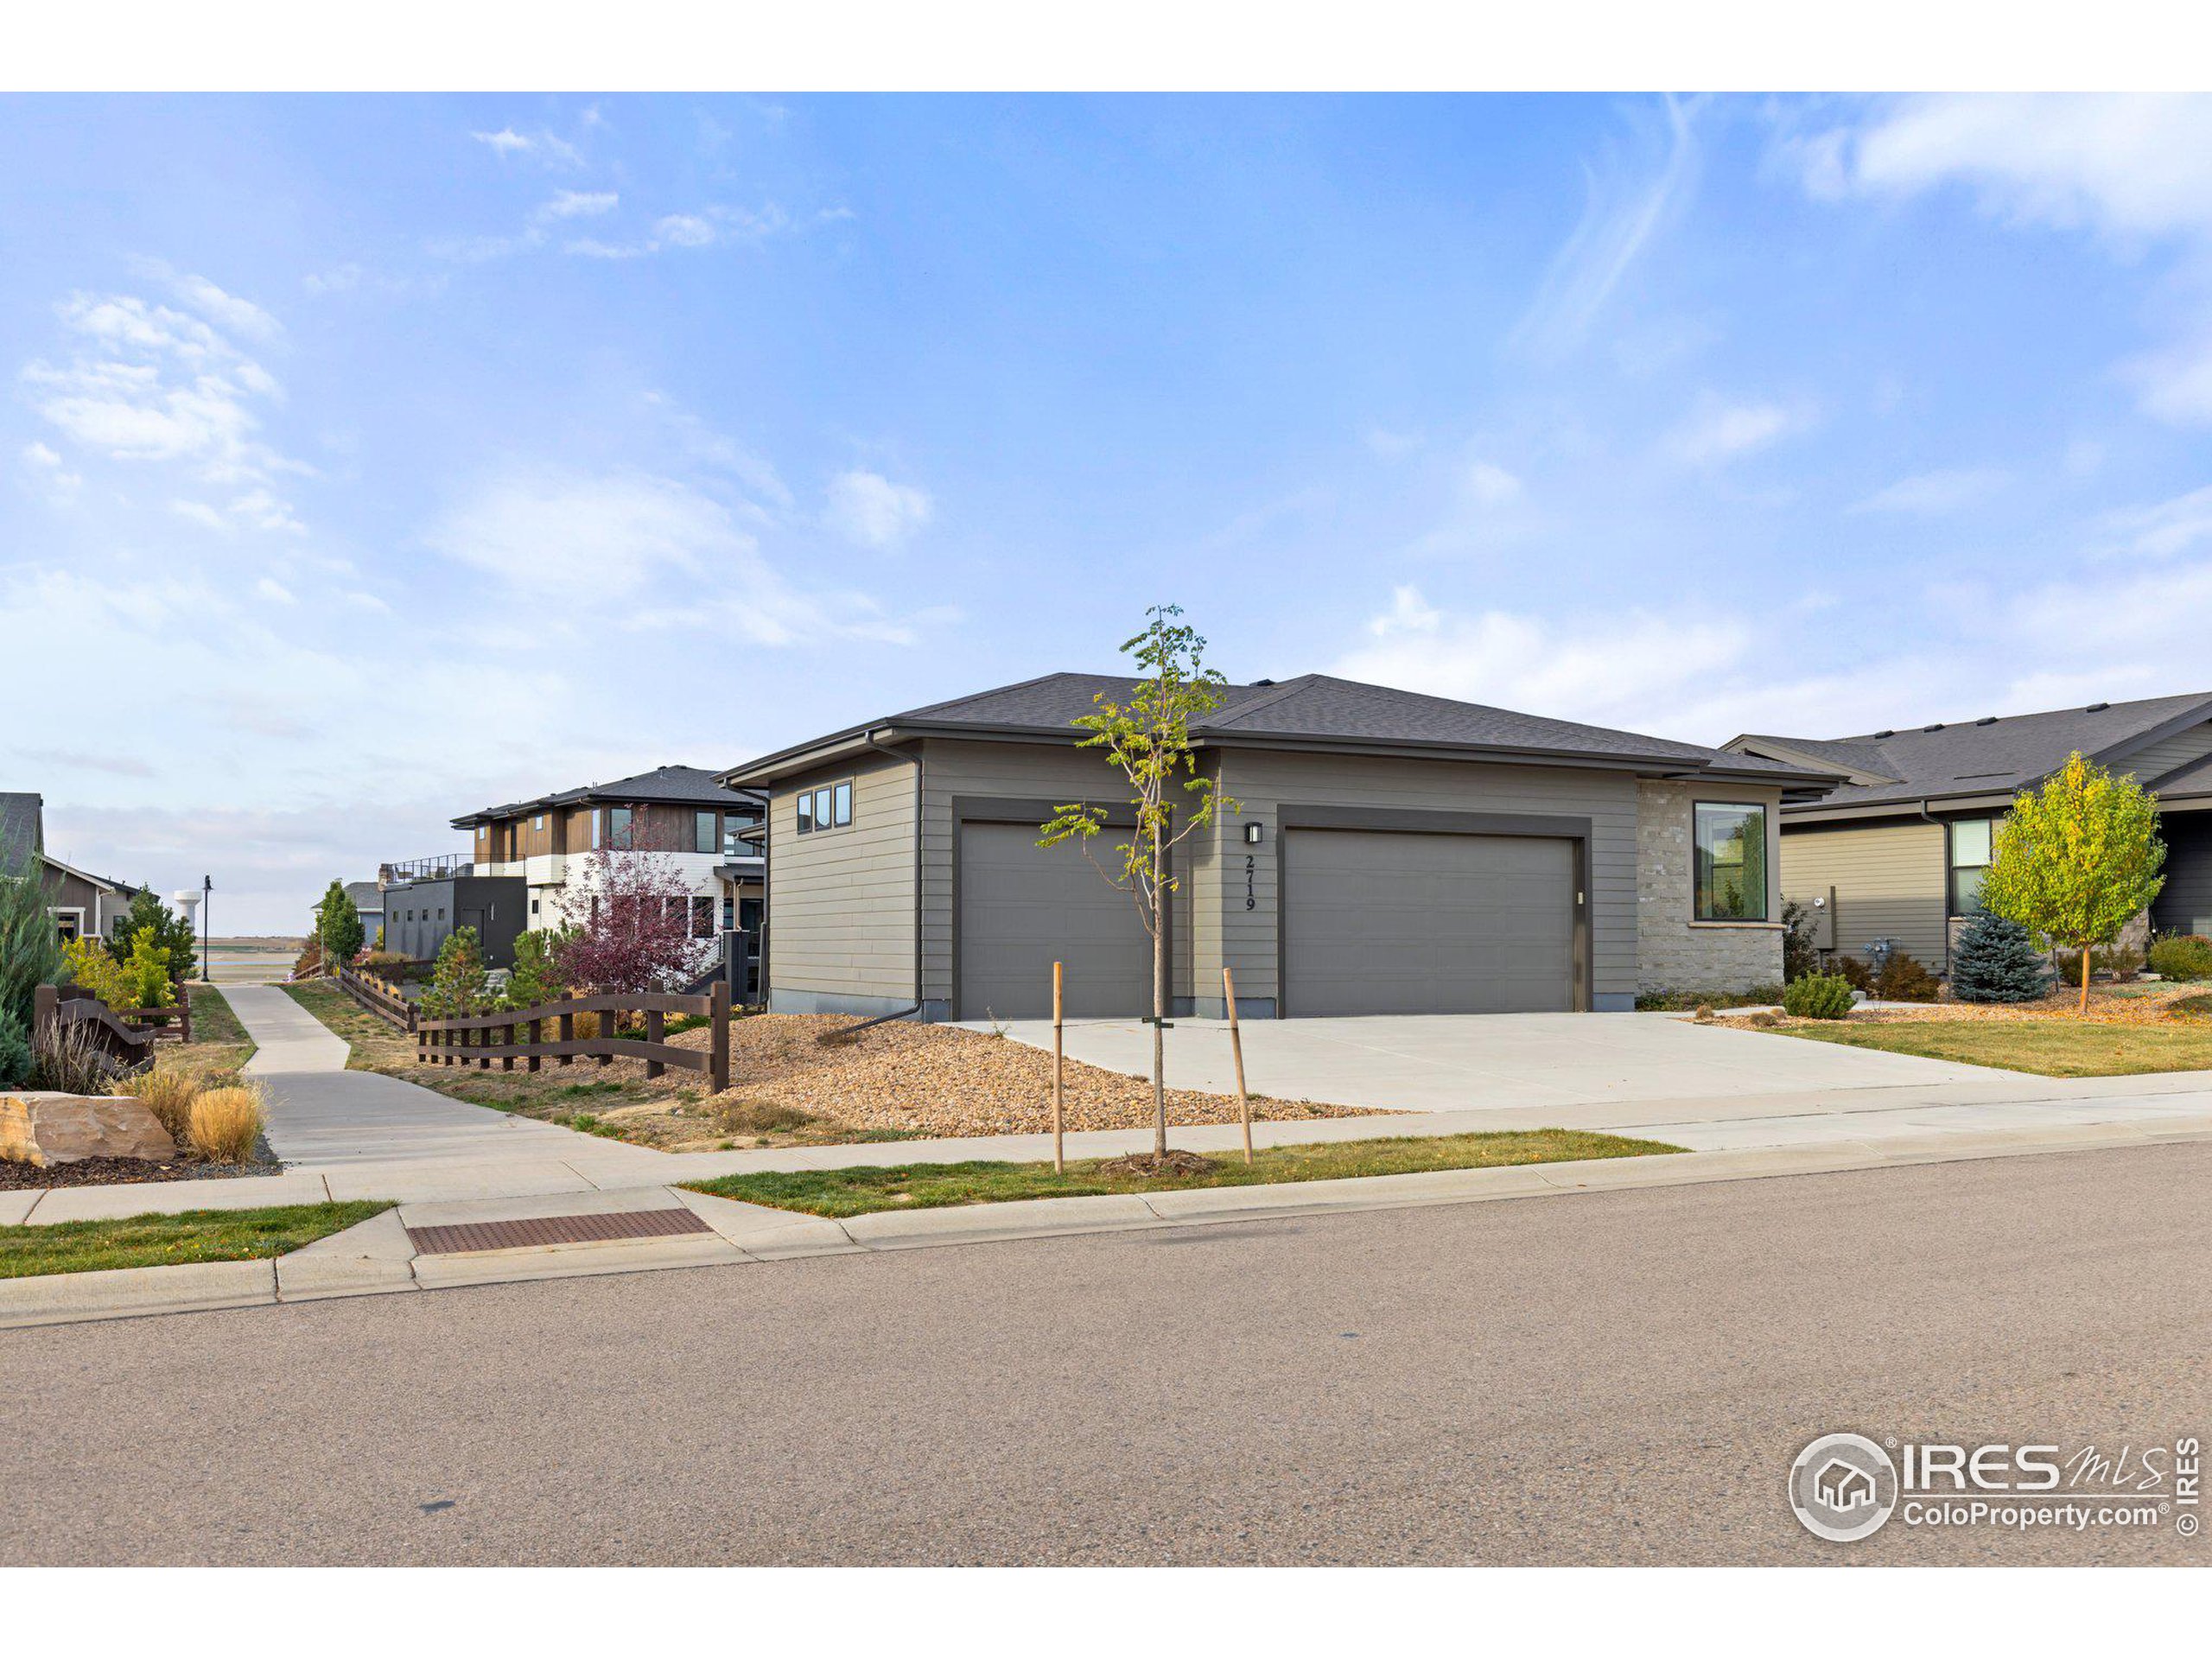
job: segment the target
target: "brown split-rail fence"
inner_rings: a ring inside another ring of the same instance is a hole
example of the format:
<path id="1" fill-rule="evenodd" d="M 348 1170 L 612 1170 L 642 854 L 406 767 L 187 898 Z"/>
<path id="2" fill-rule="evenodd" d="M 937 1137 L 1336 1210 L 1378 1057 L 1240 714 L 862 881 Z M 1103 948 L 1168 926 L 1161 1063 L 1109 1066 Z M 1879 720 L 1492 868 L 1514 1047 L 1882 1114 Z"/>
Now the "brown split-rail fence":
<path id="1" fill-rule="evenodd" d="M 394 1026 L 410 1032 L 416 1028 L 418 1014 L 415 1005 L 409 1001 L 399 986 L 374 975 L 365 973 L 342 963 L 334 976 L 340 988 L 364 1008 Z"/>
<path id="2" fill-rule="evenodd" d="M 136 1014 L 118 1014 L 99 1000 L 73 988 L 62 988 L 41 984 L 34 991 L 34 1030 L 45 1041 L 53 1041 L 60 1032 L 72 1027 L 86 1031 L 91 1041 L 128 1072 L 143 1070 L 152 1063 L 156 1033 L 151 1027 L 130 1024 Z"/>
<path id="3" fill-rule="evenodd" d="M 535 1073 L 549 1058 L 565 1066 L 582 1058 L 604 1065 L 618 1058 L 643 1060 L 649 1077 L 661 1077 L 669 1066 L 706 1073 L 715 1093 L 729 1087 L 731 1003 L 728 982 L 717 981 L 708 995 L 626 992 L 572 998 L 534 1007 L 451 1019 L 418 1018 L 415 1025 L 419 1063 L 490 1069 L 493 1061 L 509 1072 L 519 1058 Z M 706 1050 L 681 1046 L 663 1040 L 669 1015 L 704 1017 L 710 1025 L 710 1046 Z M 641 1016 L 644 1040 L 615 1035 L 625 1013 Z M 577 1015 L 594 1015 L 594 1035 L 577 1036 Z"/>

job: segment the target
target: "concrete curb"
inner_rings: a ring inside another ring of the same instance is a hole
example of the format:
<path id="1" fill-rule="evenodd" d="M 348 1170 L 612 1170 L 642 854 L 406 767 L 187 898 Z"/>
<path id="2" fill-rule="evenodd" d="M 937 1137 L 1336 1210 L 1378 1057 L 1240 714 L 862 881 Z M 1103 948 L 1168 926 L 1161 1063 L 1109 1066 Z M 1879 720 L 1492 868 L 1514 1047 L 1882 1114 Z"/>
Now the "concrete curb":
<path id="1" fill-rule="evenodd" d="M 275 1261 L 196 1264 L 0 1281 L 0 1328 L 671 1268 L 730 1265 L 1138 1230 L 1215 1225 L 1261 1219 L 1631 1190 L 2212 1140 L 2212 1115 L 2091 1125 L 1980 1131 L 1742 1150 L 1701 1152 L 1134 1195 L 1105 1195 L 872 1214 L 839 1222 L 674 1188 L 642 1188 L 599 1195 L 598 1209 L 684 1205 L 705 1220 L 714 1233 L 432 1256 L 415 1255 L 402 1216 L 429 1206 L 400 1206 Z M 436 1212 L 565 1213 L 543 1198 L 436 1205 Z"/>

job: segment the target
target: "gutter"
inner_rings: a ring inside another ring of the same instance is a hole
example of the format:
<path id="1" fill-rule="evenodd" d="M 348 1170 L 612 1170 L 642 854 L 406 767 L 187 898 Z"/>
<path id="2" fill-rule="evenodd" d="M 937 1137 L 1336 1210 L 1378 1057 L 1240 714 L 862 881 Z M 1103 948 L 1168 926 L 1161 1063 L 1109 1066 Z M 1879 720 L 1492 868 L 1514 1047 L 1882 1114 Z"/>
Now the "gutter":
<path id="1" fill-rule="evenodd" d="M 1942 946 L 1942 974 L 1946 979 L 1949 976 L 1952 949 L 1949 908 L 1949 842 L 1948 828 L 1929 813 L 1929 798 L 1923 798 L 1917 804 L 1917 817 L 1942 830 L 1944 851 L 1940 875 L 1941 879 L 1939 906 Z"/>

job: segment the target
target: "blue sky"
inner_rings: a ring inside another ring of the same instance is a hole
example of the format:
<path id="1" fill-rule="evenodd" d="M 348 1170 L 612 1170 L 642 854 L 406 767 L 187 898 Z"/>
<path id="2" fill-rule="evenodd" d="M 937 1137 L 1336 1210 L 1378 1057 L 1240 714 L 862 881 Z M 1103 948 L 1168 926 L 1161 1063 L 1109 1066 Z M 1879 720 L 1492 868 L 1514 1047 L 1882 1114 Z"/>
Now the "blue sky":
<path id="1" fill-rule="evenodd" d="M 294 930 L 327 879 L 459 845 L 446 820 L 480 804 L 678 760 L 715 766 L 852 721 L 1058 668 L 1106 667 L 1147 602 L 1181 602 L 1234 678 L 1324 671 L 1709 742 L 1746 728 L 1823 734 L 2212 685 L 2212 102 L 2109 99 L 496 97 L 16 99 L 0 103 L 0 786 L 42 791 L 56 853 L 165 889 L 215 876 L 219 931 Z"/>

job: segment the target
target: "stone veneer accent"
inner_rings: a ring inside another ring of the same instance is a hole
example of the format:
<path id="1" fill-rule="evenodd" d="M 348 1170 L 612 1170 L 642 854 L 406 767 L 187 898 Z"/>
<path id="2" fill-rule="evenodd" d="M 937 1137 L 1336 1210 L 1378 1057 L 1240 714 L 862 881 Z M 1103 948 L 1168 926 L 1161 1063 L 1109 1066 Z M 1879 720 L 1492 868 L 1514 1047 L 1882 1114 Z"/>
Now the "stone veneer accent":
<path id="1" fill-rule="evenodd" d="M 1783 975 L 1782 931 L 1778 926 L 1693 926 L 1692 786 L 1685 784 L 1645 780 L 1639 784 L 1637 820 L 1638 992 L 1739 992 L 1758 985 L 1780 983 Z"/>

